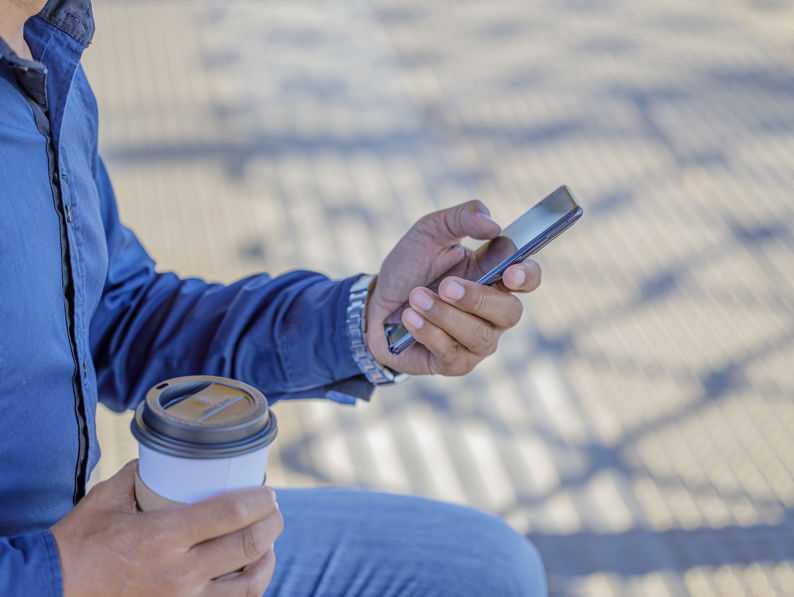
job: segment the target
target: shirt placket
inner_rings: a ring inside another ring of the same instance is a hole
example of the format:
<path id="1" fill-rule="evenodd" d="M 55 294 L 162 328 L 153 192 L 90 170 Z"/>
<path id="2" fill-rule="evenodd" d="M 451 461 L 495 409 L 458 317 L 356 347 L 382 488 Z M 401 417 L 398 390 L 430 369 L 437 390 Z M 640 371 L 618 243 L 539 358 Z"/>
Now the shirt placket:
<path id="1" fill-rule="evenodd" d="M 75 282 L 75 268 L 72 263 L 74 255 L 73 226 L 75 218 L 71 206 L 64 196 L 62 186 L 69 183 L 68 174 L 60 172 L 58 156 L 54 146 L 48 111 L 46 87 L 47 81 L 47 69 L 42 65 L 32 67 L 22 64 L 14 64 L 16 78 L 20 88 L 32 109 L 38 130 L 45 137 L 50 185 L 54 207 L 59 219 L 61 251 L 61 263 L 64 304 L 67 332 L 74 364 L 74 372 L 72 382 L 75 404 L 75 414 L 78 430 L 78 455 L 75 467 L 75 487 L 72 500 L 76 503 L 84 496 L 87 478 L 88 456 L 90 442 L 85 400 L 85 381 L 87 366 L 78 339 L 83 336 L 77 328 L 79 323 L 77 315 L 77 286 Z"/>

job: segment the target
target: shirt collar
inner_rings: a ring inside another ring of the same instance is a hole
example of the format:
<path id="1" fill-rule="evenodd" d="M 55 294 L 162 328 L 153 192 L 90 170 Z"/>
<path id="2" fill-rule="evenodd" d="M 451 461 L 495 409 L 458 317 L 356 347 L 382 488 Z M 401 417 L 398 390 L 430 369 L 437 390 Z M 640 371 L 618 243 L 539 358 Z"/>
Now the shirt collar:
<path id="1" fill-rule="evenodd" d="M 95 27 L 92 10 L 91 0 L 49 0 L 46 5 L 37 16 L 49 23 L 73 38 L 84 47 L 88 46 L 93 37 Z M 13 65 L 29 67 L 38 63 L 20 59 L 4 40 L 0 37 L 0 57 Z"/>
<path id="2" fill-rule="evenodd" d="M 83 47 L 87 47 L 93 38 L 95 28 L 92 10 L 91 0 L 49 0 L 39 16 L 79 42 Z"/>

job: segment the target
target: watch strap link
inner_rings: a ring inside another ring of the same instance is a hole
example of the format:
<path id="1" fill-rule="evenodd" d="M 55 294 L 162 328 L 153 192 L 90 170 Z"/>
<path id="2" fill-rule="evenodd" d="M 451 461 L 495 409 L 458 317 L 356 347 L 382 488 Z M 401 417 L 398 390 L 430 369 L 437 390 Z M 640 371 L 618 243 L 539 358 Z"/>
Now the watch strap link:
<path id="1" fill-rule="evenodd" d="M 357 365 L 369 382 L 375 385 L 388 385 L 396 383 L 406 378 L 405 374 L 394 371 L 378 363 L 367 348 L 365 337 L 366 325 L 366 307 L 368 294 L 373 287 L 376 279 L 375 275 L 362 275 L 353 285 L 350 290 L 347 311 L 346 325 L 350 343 L 351 352 Z"/>

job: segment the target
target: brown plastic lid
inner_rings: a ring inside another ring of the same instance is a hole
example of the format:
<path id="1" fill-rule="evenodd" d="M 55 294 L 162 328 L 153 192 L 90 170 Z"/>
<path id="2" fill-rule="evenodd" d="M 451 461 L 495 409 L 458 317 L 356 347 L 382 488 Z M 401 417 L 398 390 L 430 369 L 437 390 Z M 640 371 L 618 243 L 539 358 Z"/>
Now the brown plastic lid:
<path id="1" fill-rule="evenodd" d="M 130 430 L 139 442 L 156 451 L 188 458 L 220 458 L 249 452 L 272 442 L 277 432 L 276 420 L 264 395 L 253 387 L 235 380 L 211 376 L 188 376 L 167 380 L 150 389 L 145 399 L 137 406 Z"/>

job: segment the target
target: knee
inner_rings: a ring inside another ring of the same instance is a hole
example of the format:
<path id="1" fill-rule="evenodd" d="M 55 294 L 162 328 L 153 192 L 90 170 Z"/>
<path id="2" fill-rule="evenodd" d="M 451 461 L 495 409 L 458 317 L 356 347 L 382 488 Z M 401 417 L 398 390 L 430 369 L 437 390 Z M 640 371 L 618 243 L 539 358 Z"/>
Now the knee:
<path id="1" fill-rule="evenodd" d="M 539 553 L 534 545 L 525 537 L 520 535 L 509 528 L 515 538 L 514 547 L 506 558 L 506 563 L 504 571 L 504 578 L 500 581 L 493 579 L 502 587 L 499 592 L 494 594 L 528 597 L 541 597 L 547 595 L 547 586 L 545 569 Z"/>
<path id="2" fill-rule="evenodd" d="M 482 584 L 486 590 L 483 594 L 510 597 L 541 597 L 547 595 L 546 575 L 542 560 L 535 546 L 525 537 L 518 533 L 498 518 L 484 515 L 491 519 L 481 534 L 481 552 L 485 562 L 482 572 Z"/>
<path id="3" fill-rule="evenodd" d="M 439 570 L 446 568 L 443 581 L 447 590 L 438 594 L 451 594 L 465 596 L 497 595 L 501 597 L 541 597 L 547 595 L 545 570 L 539 553 L 527 538 L 518 533 L 497 517 L 467 508 L 449 507 L 446 518 L 448 533 L 446 539 L 448 543 L 443 550 L 450 559 Z"/>
<path id="4" fill-rule="evenodd" d="M 310 592 L 314 582 L 310 575 L 293 575 L 288 582 L 286 570 L 315 569 L 325 588 L 324 594 L 341 594 L 347 586 L 348 592 L 364 595 L 406 595 L 426 597 L 542 597 L 546 595 L 546 579 L 542 563 L 537 551 L 529 541 L 496 517 L 473 509 L 415 497 L 330 489 L 326 490 L 281 490 L 280 501 L 287 523 L 285 532 L 279 540 L 281 566 L 276 567 L 274 586 L 290 587 L 294 593 Z M 306 590 L 299 592 L 297 582 L 306 582 Z"/>

